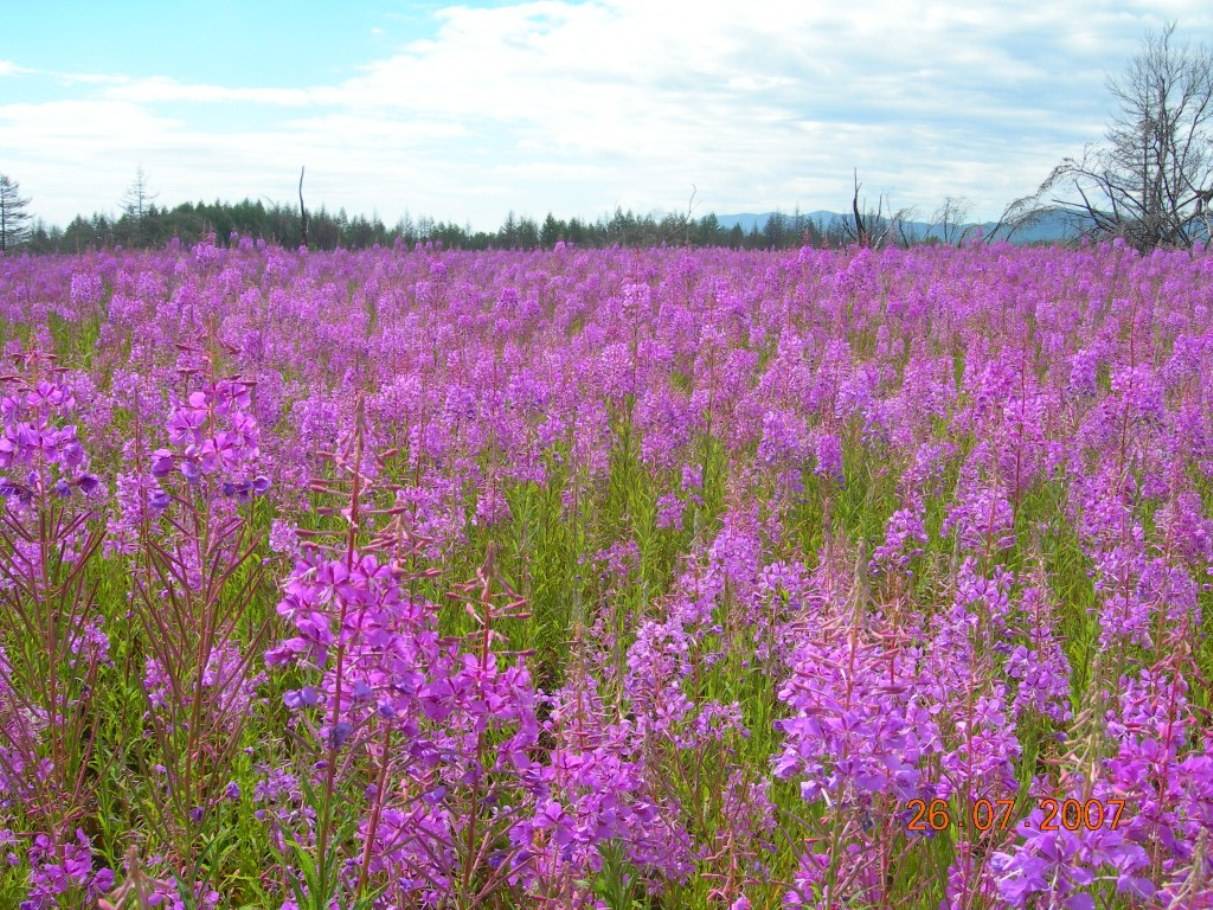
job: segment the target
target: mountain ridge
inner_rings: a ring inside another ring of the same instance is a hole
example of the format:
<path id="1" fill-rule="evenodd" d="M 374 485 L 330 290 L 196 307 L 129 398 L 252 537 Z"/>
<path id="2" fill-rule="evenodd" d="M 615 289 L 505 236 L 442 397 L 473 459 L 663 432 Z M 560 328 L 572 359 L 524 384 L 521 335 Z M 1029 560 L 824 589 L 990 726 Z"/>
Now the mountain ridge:
<path id="1" fill-rule="evenodd" d="M 1011 235 L 1011 242 L 1020 244 L 1057 242 L 1077 239 L 1085 227 L 1075 217 L 1060 213 L 1045 213 L 1036 220 L 1017 229 Z M 777 210 L 759 213 L 732 213 L 715 215 L 717 223 L 727 230 L 737 226 L 747 233 L 754 229 L 762 232 L 770 218 L 779 215 L 790 221 L 794 216 Z M 912 220 L 905 222 L 906 235 L 915 241 L 940 240 L 944 239 L 944 231 L 939 225 L 928 221 Z M 850 223 L 852 215 L 824 210 L 816 210 L 801 214 L 802 218 L 812 222 L 821 230 L 829 230 L 843 223 Z M 986 237 L 999 227 L 997 222 L 969 222 L 951 230 L 971 233 L 979 227 Z"/>

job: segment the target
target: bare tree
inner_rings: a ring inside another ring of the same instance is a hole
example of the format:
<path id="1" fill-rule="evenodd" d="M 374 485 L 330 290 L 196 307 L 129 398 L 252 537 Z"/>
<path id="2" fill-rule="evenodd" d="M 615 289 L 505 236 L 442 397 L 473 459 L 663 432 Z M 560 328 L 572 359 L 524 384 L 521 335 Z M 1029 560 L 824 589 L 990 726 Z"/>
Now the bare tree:
<path id="1" fill-rule="evenodd" d="M 1034 195 L 1013 200 L 1004 210 L 990 232 L 985 235 L 984 240 L 988 245 L 998 241 L 1009 242 L 1017 232 L 1028 227 L 1048 214 L 1048 208 L 1041 206 Z"/>
<path id="2" fill-rule="evenodd" d="M 147 176 L 143 168 L 138 166 L 134 180 L 127 190 L 123 198 L 123 211 L 138 222 L 142 221 L 158 194 L 151 193 L 148 186 Z"/>
<path id="3" fill-rule="evenodd" d="M 27 234 L 30 215 L 25 211 L 30 199 L 21 197 L 18 183 L 0 173 L 0 253 L 11 249 L 24 240 Z"/>
<path id="4" fill-rule="evenodd" d="M 913 207 L 904 207 L 895 211 L 889 218 L 892 237 L 897 246 L 907 249 L 921 241 L 919 230 L 913 223 L 917 216 L 917 210 Z"/>
<path id="5" fill-rule="evenodd" d="M 1015 219 L 1039 217 L 1042 212 L 1059 212 L 1079 217 L 1092 236 L 1120 236 L 1140 250 L 1163 246 L 1189 247 L 1210 237 L 1210 205 L 1213 200 L 1213 55 L 1203 46 L 1177 45 L 1174 40 L 1175 24 L 1170 24 L 1158 33 L 1147 35 L 1144 45 L 1123 76 L 1108 82 L 1119 109 L 1108 127 L 1106 147 L 1087 148 L 1079 159 L 1067 158 L 1055 168 L 1034 196 L 1013 204 Z"/>
<path id="6" fill-rule="evenodd" d="M 688 200 L 688 204 L 684 224 L 684 245 L 690 247 L 690 234 L 693 221 L 693 215 L 695 200 L 697 193 L 697 186 L 692 182 L 692 189 Z"/>
<path id="7" fill-rule="evenodd" d="M 137 169 L 135 178 L 124 194 L 122 208 L 125 215 L 133 224 L 123 225 L 127 228 L 133 228 L 133 238 L 138 244 L 147 241 L 145 217 L 152 211 L 152 206 L 157 194 L 150 192 L 146 173 L 141 165 Z"/>
<path id="8" fill-rule="evenodd" d="M 862 246 L 869 246 L 871 241 L 870 224 L 871 218 L 865 218 L 860 208 L 859 193 L 862 186 L 858 180 L 856 168 L 854 174 L 853 186 L 852 209 L 854 222 L 853 227 L 853 237 L 855 242 Z M 880 209 L 879 204 L 875 217 L 879 219 Z"/>
<path id="9" fill-rule="evenodd" d="M 872 209 L 860 197 L 862 183 L 858 181 L 857 168 L 853 176 L 852 217 L 838 223 L 844 242 L 874 248 L 880 248 L 893 242 L 906 247 L 912 245 L 912 238 L 907 232 L 907 224 L 912 217 L 912 209 L 904 208 L 885 215 L 886 198 L 883 193 L 879 195 L 876 209 Z"/>
<path id="10" fill-rule="evenodd" d="M 948 196 L 932 217 L 928 236 L 936 237 L 948 246 L 959 245 L 968 233 L 965 223 L 968 213 L 968 201 L 960 197 Z"/>

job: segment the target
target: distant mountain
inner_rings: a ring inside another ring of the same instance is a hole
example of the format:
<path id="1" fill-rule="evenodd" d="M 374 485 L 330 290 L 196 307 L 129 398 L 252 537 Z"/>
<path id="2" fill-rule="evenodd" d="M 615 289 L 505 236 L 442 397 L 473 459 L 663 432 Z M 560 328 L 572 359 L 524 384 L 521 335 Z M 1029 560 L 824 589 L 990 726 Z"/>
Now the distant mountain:
<path id="1" fill-rule="evenodd" d="M 1022 244 L 1072 240 L 1082 232 L 1084 225 L 1080 220 L 1062 213 L 1052 212 L 1043 215 L 1033 223 L 1020 227 L 1011 236 L 1012 242 Z M 715 215 L 717 222 L 728 231 L 737 226 L 747 233 L 754 229 L 762 231 L 775 212 L 745 213 Z M 842 222 L 850 222 L 852 215 L 822 210 L 816 210 L 801 215 L 823 230 L 830 230 Z M 942 231 L 935 225 L 922 221 L 911 221 L 906 223 L 906 234 L 916 241 L 942 237 Z M 997 226 L 996 222 L 967 223 L 963 230 L 970 231 L 980 227 L 987 237 Z M 790 220 L 792 216 L 782 212 L 783 217 Z"/>
<path id="2" fill-rule="evenodd" d="M 717 222 L 728 231 L 738 225 L 747 233 L 752 229 L 757 228 L 760 232 L 775 212 L 756 213 L 747 213 L 716 215 Z M 833 226 L 836 221 L 849 219 L 851 217 L 824 210 L 818 210 L 813 212 L 801 213 L 802 217 L 826 229 Z M 792 214 L 784 212 L 783 217 L 790 219 Z"/>

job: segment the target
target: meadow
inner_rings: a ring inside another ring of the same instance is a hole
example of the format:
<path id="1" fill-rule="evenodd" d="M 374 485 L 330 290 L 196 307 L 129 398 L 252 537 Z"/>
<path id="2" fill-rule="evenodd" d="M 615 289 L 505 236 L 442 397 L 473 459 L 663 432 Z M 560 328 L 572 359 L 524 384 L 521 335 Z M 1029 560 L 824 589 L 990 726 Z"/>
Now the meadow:
<path id="1" fill-rule="evenodd" d="M 316 253 L 243 240 L 0 260 L 0 907 L 402 908 L 871 908 L 1213 908 L 1213 255 L 1161 251 L 1143 256 L 1119 243 L 1066 249 L 989 246 L 765 252 L 671 249 L 469 253 L 424 247 Z"/>

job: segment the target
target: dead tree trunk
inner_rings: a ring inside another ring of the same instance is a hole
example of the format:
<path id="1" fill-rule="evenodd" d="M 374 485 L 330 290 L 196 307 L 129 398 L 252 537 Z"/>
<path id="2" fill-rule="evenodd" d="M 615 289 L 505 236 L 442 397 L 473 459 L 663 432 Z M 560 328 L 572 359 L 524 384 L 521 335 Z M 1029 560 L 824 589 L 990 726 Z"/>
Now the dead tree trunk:
<path id="1" fill-rule="evenodd" d="M 861 214 L 858 194 L 861 186 L 858 181 L 857 172 L 857 168 L 854 172 L 854 189 L 852 203 L 852 208 L 855 225 L 855 231 L 857 243 L 861 246 L 865 247 L 869 245 L 869 240 L 868 231 L 863 218 Z"/>
<path id="2" fill-rule="evenodd" d="M 304 179 L 305 167 L 301 167 L 298 189 L 299 200 L 301 221 L 301 243 L 306 248 L 308 244 L 308 232 L 307 234 L 308 222 L 307 214 L 304 203 L 302 188 Z"/>

